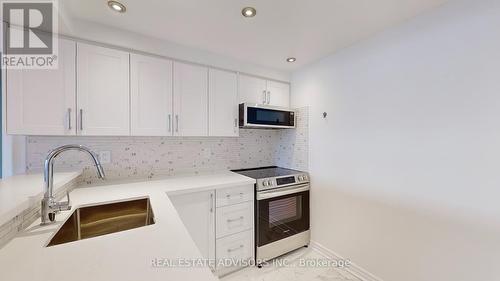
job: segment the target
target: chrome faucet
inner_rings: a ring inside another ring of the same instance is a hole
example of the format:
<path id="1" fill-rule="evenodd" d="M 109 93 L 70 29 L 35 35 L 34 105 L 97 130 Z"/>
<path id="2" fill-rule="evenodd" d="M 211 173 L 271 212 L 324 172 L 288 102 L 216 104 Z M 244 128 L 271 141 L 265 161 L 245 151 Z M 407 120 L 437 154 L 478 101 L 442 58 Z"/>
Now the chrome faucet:
<path id="1" fill-rule="evenodd" d="M 66 145 L 53 149 L 48 155 L 44 164 L 44 170 L 45 192 L 41 204 L 41 225 L 46 225 L 55 221 L 55 216 L 58 212 L 71 209 L 70 203 L 69 192 L 67 192 L 67 201 L 63 202 L 57 202 L 54 197 L 53 182 L 54 159 L 64 151 L 73 150 L 87 152 L 91 157 L 95 164 L 99 178 L 104 179 L 105 177 L 104 171 L 100 163 L 96 154 L 86 147 L 79 145 Z"/>

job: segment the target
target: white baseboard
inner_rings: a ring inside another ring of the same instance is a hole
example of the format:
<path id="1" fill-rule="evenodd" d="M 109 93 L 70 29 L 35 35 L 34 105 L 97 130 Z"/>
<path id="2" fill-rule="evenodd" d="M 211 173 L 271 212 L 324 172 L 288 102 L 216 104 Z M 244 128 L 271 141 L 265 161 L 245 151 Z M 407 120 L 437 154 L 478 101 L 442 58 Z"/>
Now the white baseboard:
<path id="1" fill-rule="evenodd" d="M 376 276 L 359 266 L 354 263 L 351 263 L 351 266 L 345 268 L 345 270 L 363 281 L 383 281 L 382 279 Z M 316 242 L 317 241 L 311 241 L 310 246 L 315 250 L 324 256 L 329 259 L 336 260 L 344 260 L 344 258 L 333 251 Z"/>

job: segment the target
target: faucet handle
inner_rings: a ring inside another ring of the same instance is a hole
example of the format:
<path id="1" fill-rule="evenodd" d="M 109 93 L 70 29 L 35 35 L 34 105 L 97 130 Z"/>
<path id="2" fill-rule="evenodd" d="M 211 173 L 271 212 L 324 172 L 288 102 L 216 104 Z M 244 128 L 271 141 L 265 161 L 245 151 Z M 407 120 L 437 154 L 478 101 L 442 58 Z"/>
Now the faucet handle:
<path id="1" fill-rule="evenodd" d="M 54 202 L 54 205 L 52 206 L 52 210 L 53 208 L 55 212 L 57 212 L 69 210 L 71 209 L 71 205 L 70 199 L 69 192 L 68 190 L 66 194 L 67 200 L 68 201 L 58 202 Z"/>
<path id="2" fill-rule="evenodd" d="M 71 208 L 71 203 L 70 198 L 69 191 L 67 191 L 66 194 L 67 201 L 61 202 L 61 207 L 65 210 L 70 210 Z"/>
<path id="3" fill-rule="evenodd" d="M 67 203 L 69 206 L 70 202 L 70 198 L 69 191 L 66 191 L 66 195 L 67 201 L 64 203 Z"/>

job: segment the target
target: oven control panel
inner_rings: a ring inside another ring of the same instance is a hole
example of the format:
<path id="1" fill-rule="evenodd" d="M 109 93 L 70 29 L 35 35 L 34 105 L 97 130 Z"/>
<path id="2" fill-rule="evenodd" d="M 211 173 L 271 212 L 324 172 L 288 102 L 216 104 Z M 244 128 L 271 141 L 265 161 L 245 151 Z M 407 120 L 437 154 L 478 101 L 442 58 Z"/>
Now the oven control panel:
<path id="1" fill-rule="evenodd" d="M 277 178 L 276 181 L 277 186 L 285 185 L 290 184 L 292 184 L 296 182 L 295 176 L 291 176 L 289 177 Z"/>
<path id="2" fill-rule="evenodd" d="M 271 178 L 257 179 L 257 190 L 261 191 L 271 189 L 290 186 L 300 184 L 307 183 L 309 182 L 309 178 L 307 174 L 297 174 L 295 175 L 286 176 Z"/>

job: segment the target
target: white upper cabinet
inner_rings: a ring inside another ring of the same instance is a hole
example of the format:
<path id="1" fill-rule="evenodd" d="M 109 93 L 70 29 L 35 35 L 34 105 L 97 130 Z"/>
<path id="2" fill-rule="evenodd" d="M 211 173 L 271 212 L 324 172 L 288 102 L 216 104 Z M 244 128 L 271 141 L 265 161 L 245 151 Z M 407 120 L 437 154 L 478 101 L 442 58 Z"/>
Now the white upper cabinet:
<path id="1" fill-rule="evenodd" d="M 79 122 L 77 127 L 80 135 L 97 135 L 101 136 L 118 135 L 130 135 L 130 120 L 129 107 L 130 103 L 129 84 L 129 53 L 121 51 L 82 43 L 78 43 L 77 56 L 77 71 L 78 87 L 77 87 Z"/>
<path id="2" fill-rule="evenodd" d="M 278 82 L 246 75 L 239 75 L 239 87 L 240 103 L 250 103 L 274 106 L 285 107 L 290 107 L 290 85 L 287 83 Z"/>
<path id="3" fill-rule="evenodd" d="M 266 104 L 266 80 L 259 78 L 251 76 L 243 75 L 239 75 L 239 89 L 240 103 Z"/>
<path id="4" fill-rule="evenodd" d="M 285 107 L 290 107 L 290 85 L 286 83 L 277 82 L 273 81 L 267 81 L 267 104 L 274 106 Z"/>
<path id="5" fill-rule="evenodd" d="M 35 135 L 130 136 L 220 136 L 231 137 L 239 135 L 239 113 L 238 104 L 243 102 L 283 107 L 290 107 L 290 85 L 247 75 L 239 75 L 235 72 L 150 56 L 129 53 L 124 51 L 59 38 L 58 68 L 51 70 L 6 70 L 6 129 L 8 134 L 27 135 Z"/>
<path id="6" fill-rule="evenodd" d="M 172 135 L 173 108 L 172 99 L 173 86 L 172 79 L 172 61 L 164 59 L 157 58 L 134 54 L 131 54 L 130 60 L 131 74 L 130 80 L 131 92 L 131 135 L 136 136 L 168 136 Z"/>
<path id="7" fill-rule="evenodd" d="M 209 71 L 209 136 L 239 136 L 238 123 L 238 87 L 237 74 L 234 72 L 225 71 L 211 68 Z"/>
<path id="8" fill-rule="evenodd" d="M 6 84 L 6 100 L 7 134 L 36 135 L 76 135 L 76 116 L 75 112 L 76 100 L 75 81 L 76 77 L 75 55 L 76 57 L 76 46 L 75 42 L 59 38 L 58 68 L 51 70 L 12 70 L 8 69 L 6 75 L 7 79 Z"/>
<path id="9" fill-rule="evenodd" d="M 208 136 L 208 68 L 192 64 L 178 62 L 174 62 L 174 125 L 174 136 Z"/>

